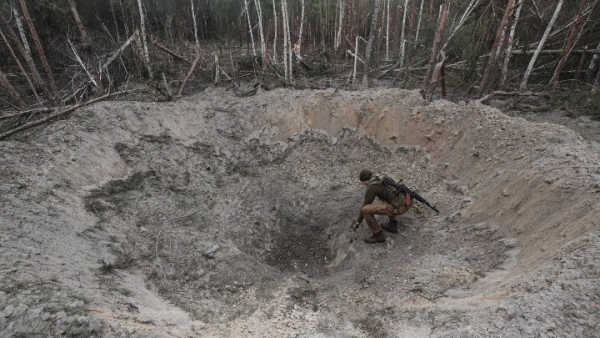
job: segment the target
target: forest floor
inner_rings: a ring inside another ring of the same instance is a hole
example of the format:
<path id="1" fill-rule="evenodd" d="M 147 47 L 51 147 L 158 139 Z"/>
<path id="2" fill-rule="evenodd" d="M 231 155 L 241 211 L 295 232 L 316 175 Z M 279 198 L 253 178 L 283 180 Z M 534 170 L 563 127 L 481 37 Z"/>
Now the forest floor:
<path id="1" fill-rule="evenodd" d="M 594 337 L 600 329 L 600 123 L 584 116 L 572 117 L 561 111 L 525 114 L 472 102 L 424 101 L 417 91 L 386 89 L 364 91 L 276 89 L 241 98 L 222 88 L 211 88 L 174 102 L 111 101 L 94 104 L 55 122 L 24 132 L 0 143 L 0 337 L 270 337 Z M 367 245 L 362 239 L 370 234 L 364 222 L 355 234 L 349 229 L 362 204 L 364 189 L 356 180 L 362 168 L 385 172 L 418 190 L 440 213 L 419 204 L 400 218 L 401 232 L 388 235 L 385 244 Z"/>

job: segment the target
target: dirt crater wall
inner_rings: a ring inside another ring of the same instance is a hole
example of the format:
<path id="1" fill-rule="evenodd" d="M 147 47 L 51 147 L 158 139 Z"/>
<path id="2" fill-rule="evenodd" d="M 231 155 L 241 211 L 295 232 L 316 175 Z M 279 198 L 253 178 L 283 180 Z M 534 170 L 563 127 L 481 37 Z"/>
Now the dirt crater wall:
<path id="1" fill-rule="evenodd" d="M 598 288 L 588 270 L 599 263 L 589 254 L 597 251 L 598 144 L 585 142 L 571 130 L 554 125 L 530 123 L 482 105 L 441 101 L 426 104 L 417 92 L 391 89 L 365 92 L 276 90 L 240 99 L 217 87 L 175 103 L 107 102 L 96 105 L 18 139 L 2 143 L 2 207 L 2 282 L 8 286 L 0 292 L 0 311 L 31 297 L 22 286 L 50 280 L 71 292 L 60 297 L 84 298 L 100 319 L 122 323 L 103 330 L 117 335 L 130 328 L 160 336 L 175 326 L 180 334 L 200 333 L 205 336 L 267 336 L 291 332 L 285 321 L 306 318 L 300 328 L 307 334 L 391 337 L 394 332 L 447 336 L 507 331 L 507 335 L 538 329 L 569 312 L 569 299 L 597 300 Z M 356 183 L 356 174 L 364 167 L 385 171 L 415 187 L 443 212 L 439 216 L 422 207 L 403 217 L 404 233 L 390 237 L 386 246 L 367 246 L 358 239 L 368 234 L 364 227 L 355 235 L 347 231 L 361 203 L 362 191 Z M 594 308 L 588 304 L 573 318 L 548 332 L 593 331 Z M 567 292 L 559 285 L 575 278 L 576 273 L 558 275 L 553 268 L 557 261 L 587 276 L 579 287 Z M 12 311 L 0 321 L 0 334 L 29 311 Z M 547 318 L 530 317 L 551 300 L 558 304 Z M 89 319 L 74 328 L 93 333 L 100 331 L 97 321 Z M 31 308 L 52 320 L 56 314 Z M 84 308 L 78 304 L 70 316 L 80 315 Z M 512 301 L 526 295 L 531 304 Z M 490 326 L 492 320 L 500 320 L 503 326 Z M 572 259 L 572 251 L 584 259 Z"/>

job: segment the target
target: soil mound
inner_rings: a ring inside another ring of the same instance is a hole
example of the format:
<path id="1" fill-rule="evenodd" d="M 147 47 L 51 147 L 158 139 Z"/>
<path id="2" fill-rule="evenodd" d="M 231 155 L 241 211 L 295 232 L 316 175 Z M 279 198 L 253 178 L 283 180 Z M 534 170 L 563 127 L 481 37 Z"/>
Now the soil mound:
<path id="1" fill-rule="evenodd" d="M 0 336 L 191 337 L 332 337 L 581 336 L 594 336 L 599 328 L 600 233 L 598 227 L 600 180 L 600 146 L 557 124 L 529 122 L 477 103 L 424 102 L 418 92 L 391 89 L 359 92 L 274 90 L 241 99 L 221 88 L 210 88 L 195 96 L 169 103 L 105 102 L 80 110 L 69 117 L 0 144 Z M 401 232 L 388 235 L 386 244 L 368 245 L 361 240 L 369 234 L 364 223 L 357 233 L 349 231 L 362 203 L 363 191 L 356 178 L 363 167 L 381 171 L 402 179 L 441 211 L 438 215 L 421 204 L 400 218 Z"/>

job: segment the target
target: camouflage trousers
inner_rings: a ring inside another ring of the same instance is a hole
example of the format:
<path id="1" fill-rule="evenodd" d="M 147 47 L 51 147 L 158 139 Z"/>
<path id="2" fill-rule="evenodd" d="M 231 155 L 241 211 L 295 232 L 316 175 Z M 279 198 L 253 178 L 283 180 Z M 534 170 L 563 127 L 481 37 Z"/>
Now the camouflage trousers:
<path id="1" fill-rule="evenodd" d="M 361 210 L 364 218 L 367 224 L 373 233 L 378 233 L 382 230 L 376 219 L 374 215 L 383 215 L 388 217 L 390 221 L 395 221 L 395 216 L 401 215 L 407 212 L 411 207 L 411 206 L 402 205 L 401 207 L 395 208 L 390 204 L 382 202 L 378 202 L 370 204 L 364 205 Z"/>

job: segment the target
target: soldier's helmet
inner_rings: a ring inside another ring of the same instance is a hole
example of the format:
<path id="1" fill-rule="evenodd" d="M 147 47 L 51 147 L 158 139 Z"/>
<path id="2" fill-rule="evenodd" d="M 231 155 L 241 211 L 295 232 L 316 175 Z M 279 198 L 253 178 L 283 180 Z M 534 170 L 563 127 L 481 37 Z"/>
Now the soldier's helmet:
<path id="1" fill-rule="evenodd" d="M 360 181 L 362 182 L 370 180 L 372 178 L 373 174 L 370 170 L 365 169 L 360 172 L 359 177 Z"/>

